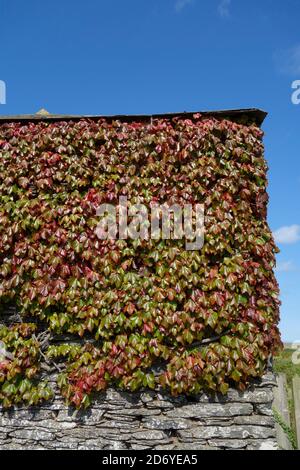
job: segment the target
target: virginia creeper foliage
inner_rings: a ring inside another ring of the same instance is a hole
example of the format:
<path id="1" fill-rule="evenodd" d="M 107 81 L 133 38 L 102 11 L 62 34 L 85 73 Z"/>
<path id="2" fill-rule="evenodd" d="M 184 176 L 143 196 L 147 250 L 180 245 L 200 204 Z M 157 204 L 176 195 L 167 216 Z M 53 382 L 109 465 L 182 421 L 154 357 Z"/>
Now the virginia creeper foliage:
<path id="1" fill-rule="evenodd" d="M 82 339 L 82 344 L 51 345 L 45 353 L 48 358 L 64 365 L 58 380 L 62 395 L 75 406 L 88 405 L 92 394 L 111 385 L 130 390 L 161 387 L 175 394 L 196 393 L 203 389 L 225 393 L 233 383 L 243 390 L 250 379 L 263 375 L 268 357 L 281 344 L 278 330 L 279 312 L 278 287 L 273 272 L 276 248 L 266 220 L 266 177 L 267 167 L 263 154 L 262 132 L 256 123 L 196 115 L 191 118 L 180 117 L 131 122 L 104 119 L 48 122 L 3 123 L 0 127 L 0 306 L 15 302 L 24 323 L 0 328 L 0 338 L 16 359 L 0 361 L 0 400 L 6 407 L 18 402 L 34 403 L 51 397 L 51 391 L 44 382 L 39 382 L 39 368 L 42 360 L 35 328 L 46 328 L 53 335 L 69 334 Z M 139 202 L 149 206 L 153 203 L 202 203 L 205 208 L 205 243 L 200 251 L 185 251 L 185 240 L 99 240 L 94 232 L 99 221 L 95 209 L 102 203 L 116 204 L 122 194 L 132 203 Z"/>

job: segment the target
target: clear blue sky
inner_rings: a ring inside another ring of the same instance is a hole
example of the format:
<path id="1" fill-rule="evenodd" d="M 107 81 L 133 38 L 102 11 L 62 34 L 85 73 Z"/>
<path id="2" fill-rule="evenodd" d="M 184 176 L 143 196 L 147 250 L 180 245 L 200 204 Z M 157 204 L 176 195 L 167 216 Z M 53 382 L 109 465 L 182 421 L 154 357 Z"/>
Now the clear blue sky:
<path id="1" fill-rule="evenodd" d="M 281 253 L 278 257 L 278 278 L 281 286 L 282 310 L 281 328 L 284 341 L 300 340 L 300 157 L 300 107 L 291 103 L 291 83 L 300 78 L 300 0 L 89 0 L 0 0 L 0 79 L 7 83 L 7 104 L 0 106 L 0 115 L 33 113 L 43 107 L 53 113 L 96 114 L 149 113 L 230 108 L 257 107 L 267 110 L 270 115 L 264 123 L 266 155 L 269 165 L 269 222 L 273 231 L 286 227 L 277 233 Z"/>

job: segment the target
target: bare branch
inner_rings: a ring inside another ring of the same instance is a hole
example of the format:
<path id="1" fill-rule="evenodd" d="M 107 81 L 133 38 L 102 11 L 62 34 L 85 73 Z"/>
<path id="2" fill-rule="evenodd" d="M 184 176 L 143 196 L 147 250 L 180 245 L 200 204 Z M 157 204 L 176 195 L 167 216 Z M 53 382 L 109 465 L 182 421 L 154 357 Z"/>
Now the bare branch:
<path id="1" fill-rule="evenodd" d="M 229 333 L 230 330 L 226 330 L 226 331 L 216 336 L 209 338 L 207 338 L 201 341 L 192 343 L 188 348 L 188 350 L 204 346 L 211 343 L 216 342 L 222 337 Z"/>
<path id="2" fill-rule="evenodd" d="M 42 356 L 47 366 L 53 365 L 60 374 L 62 371 L 62 370 L 53 360 L 49 360 L 45 354 L 44 353 L 42 349 L 42 347 L 40 347 L 39 351 L 41 356 Z M 40 343 L 40 342 L 38 338 L 34 333 L 32 336 L 36 341 Z M 49 340 L 50 334 L 48 333 L 47 343 Z M 37 336 L 42 337 L 43 334 L 44 336 L 44 333 L 41 333 L 41 334 Z"/>

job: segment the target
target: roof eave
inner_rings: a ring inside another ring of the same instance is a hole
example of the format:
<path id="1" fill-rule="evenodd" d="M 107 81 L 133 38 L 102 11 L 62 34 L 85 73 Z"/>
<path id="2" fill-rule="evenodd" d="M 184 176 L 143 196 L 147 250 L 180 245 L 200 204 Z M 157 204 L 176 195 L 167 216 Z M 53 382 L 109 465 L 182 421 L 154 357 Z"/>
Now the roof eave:
<path id="1" fill-rule="evenodd" d="M 18 122 L 47 121 L 51 122 L 56 121 L 61 121 L 72 120 L 77 121 L 81 119 L 90 119 L 94 120 L 101 119 L 127 121 L 140 121 L 152 119 L 161 119 L 166 118 L 171 119 L 177 117 L 188 118 L 192 118 L 194 114 L 199 113 L 204 116 L 220 118 L 227 118 L 233 120 L 243 116 L 253 120 L 258 126 L 261 126 L 268 113 L 260 109 L 254 108 L 250 108 L 248 109 L 237 109 L 225 110 L 203 111 L 181 112 L 155 114 L 133 115 L 65 115 L 47 114 L 43 115 L 39 114 L 22 115 L 2 116 L 0 114 L 0 123 L 9 122 Z"/>

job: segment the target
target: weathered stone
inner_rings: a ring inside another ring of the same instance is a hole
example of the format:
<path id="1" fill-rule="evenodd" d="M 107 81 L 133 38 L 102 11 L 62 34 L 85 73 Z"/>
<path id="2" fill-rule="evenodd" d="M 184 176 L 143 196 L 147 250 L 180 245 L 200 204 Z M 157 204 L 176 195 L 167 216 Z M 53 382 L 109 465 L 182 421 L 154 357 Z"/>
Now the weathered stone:
<path id="1" fill-rule="evenodd" d="M 79 412 L 77 410 L 63 409 L 65 410 L 60 410 L 57 416 L 56 421 L 61 422 L 66 422 L 85 423 L 89 422 L 90 423 L 97 423 L 101 421 L 105 413 L 105 410 L 92 409 L 87 411 Z"/>
<path id="2" fill-rule="evenodd" d="M 13 437 L 21 439 L 25 439 L 39 442 L 40 441 L 44 441 L 51 440 L 55 439 L 55 434 L 52 432 L 48 432 L 36 429 L 16 429 L 10 433 L 10 437 Z"/>
<path id="3" fill-rule="evenodd" d="M 44 403 L 42 406 L 43 406 L 43 410 L 47 410 L 51 412 L 58 410 L 62 410 L 66 408 L 66 406 L 64 402 L 62 400 L 58 399 L 51 402 Z M 17 409 L 19 410 L 19 409 L 26 412 L 28 409 L 27 410 L 26 406 L 23 406 Z"/>
<path id="4" fill-rule="evenodd" d="M 176 449 L 176 443 L 172 442 L 174 443 L 172 443 L 165 445 L 161 444 L 163 445 L 157 445 L 155 446 L 155 450 L 172 450 Z"/>
<path id="5" fill-rule="evenodd" d="M 170 444 L 166 445 L 159 445 L 155 447 L 155 450 L 207 450 L 216 450 L 215 448 L 210 446 L 204 441 L 202 442 L 195 442 L 191 443 L 179 442 L 174 442 Z"/>
<path id="6" fill-rule="evenodd" d="M 230 426 L 223 426 L 225 427 L 217 426 L 207 426 L 195 427 L 191 429 L 187 430 L 177 430 L 178 436 L 182 439 L 186 439 L 190 440 L 191 438 L 200 439 L 225 438 L 224 439 L 232 438 L 230 439 L 247 439 L 252 438 L 257 439 L 262 438 L 274 437 L 275 433 L 275 430 L 261 426 L 252 426 L 248 425 L 243 426 L 234 425 Z"/>
<path id="7" fill-rule="evenodd" d="M 1 431 L 1 427 L 4 431 L 7 426 L 19 428 L 20 427 L 22 428 L 27 425 L 30 425 L 30 420 L 26 420 L 18 418 L 5 418 L 0 416 L 0 433 Z"/>
<path id="8" fill-rule="evenodd" d="M 145 416 L 149 416 L 160 415 L 161 413 L 161 409 L 157 408 L 153 409 L 150 409 L 139 407 L 136 408 L 126 409 L 125 408 L 121 410 L 109 410 L 105 415 L 105 416 L 114 418 L 122 416 L 141 417 Z"/>
<path id="9" fill-rule="evenodd" d="M 262 439 L 264 440 L 257 440 L 249 441 L 246 449 L 249 450 L 279 450 L 279 447 L 276 441 L 277 440 Z"/>
<path id="10" fill-rule="evenodd" d="M 29 420 L 14 418 L 9 419 L 0 417 L 0 430 L 2 426 L 8 431 L 8 426 L 12 427 L 11 431 L 12 430 L 19 427 L 26 428 L 31 428 L 33 423 Z M 56 420 L 45 419 L 35 423 L 35 429 L 42 431 L 53 430 L 57 430 L 58 426 Z M 59 427 L 63 429 L 72 429 L 76 427 L 76 422 L 61 422 Z"/>
<path id="11" fill-rule="evenodd" d="M 57 412 L 53 410 L 49 409 L 44 409 L 45 404 L 42 408 L 33 407 L 25 408 L 20 408 L 5 410 L 0 411 L 0 429 L 2 425 L 2 420 L 10 420 L 14 419 L 19 420 L 40 421 L 47 419 L 53 419 L 57 416 Z"/>
<path id="12" fill-rule="evenodd" d="M 64 441 L 60 439 L 57 441 L 53 441 L 45 442 L 43 443 L 46 449 L 53 450 L 76 450 L 80 447 L 80 442 L 72 439 L 70 437 Z M 34 446 L 30 447 L 27 448 L 31 449 L 34 449 Z M 101 449 L 101 447 L 97 447 L 97 449 Z"/>
<path id="13" fill-rule="evenodd" d="M 142 431 L 136 432 L 132 434 L 133 439 L 138 440 L 144 440 L 161 441 L 167 438 L 167 435 L 161 431 L 155 430 L 144 430 Z"/>
<path id="14" fill-rule="evenodd" d="M 161 401 L 166 401 L 173 406 L 177 406 L 187 404 L 191 402 L 197 401 L 198 397 L 198 395 L 194 396 L 187 396 L 183 395 L 177 396 L 173 396 L 167 393 L 161 393 L 157 392 L 157 394 L 156 398 Z"/>
<path id="15" fill-rule="evenodd" d="M 258 387 L 271 387 L 271 388 L 277 385 L 276 380 L 274 373 L 270 372 L 267 372 L 263 377 L 255 382 L 255 386 Z"/>
<path id="16" fill-rule="evenodd" d="M 164 430 L 168 430 L 187 429 L 190 425 L 190 424 L 187 420 L 181 419 L 169 419 L 164 417 L 161 417 L 157 418 L 149 418 L 143 419 L 142 423 L 146 427 L 144 428 L 153 429 Z"/>
<path id="17" fill-rule="evenodd" d="M 151 402 L 147 402 L 146 405 L 148 409 L 154 409 L 152 408 L 163 410 L 171 409 L 174 408 L 174 404 L 170 403 L 169 401 L 163 400 L 152 400 Z"/>
<path id="18" fill-rule="evenodd" d="M 273 416 L 272 405 L 272 403 L 267 403 L 269 404 L 259 404 L 255 405 L 255 409 L 256 413 L 263 415 L 269 416 Z"/>
<path id="19" fill-rule="evenodd" d="M 28 446 L 24 447 L 24 443 L 23 445 L 19 443 L 15 442 L 13 442 L 2 445 L 0 450 L 32 450 L 30 449 L 34 447 L 34 450 L 45 450 L 45 447 L 41 446 L 37 443 L 32 443 L 33 447 Z"/>
<path id="20" fill-rule="evenodd" d="M 126 425 L 126 423 L 133 423 L 137 424 L 142 417 L 143 416 L 138 416 L 132 415 L 134 416 L 126 415 L 121 415 L 118 413 L 114 413 L 106 412 L 103 419 L 112 420 L 116 420 L 117 418 L 117 421 L 122 422 Z M 103 421 L 102 419 L 101 423 Z"/>
<path id="21" fill-rule="evenodd" d="M 248 390 L 243 392 L 232 389 L 228 391 L 228 395 L 226 397 L 227 400 L 239 402 L 260 403 L 271 403 L 273 400 L 273 393 L 271 389 L 265 388 L 267 389 Z"/>
<path id="22" fill-rule="evenodd" d="M 93 444 L 87 443 L 83 445 L 78 445 L 78 447 L 76 447 L 76 450 L 102 450 L 103 448 Z"/>
<path id="23" fill-rule="evenodd" d="M 247 445 L 247 440 L 229 439 L 225 440 L 219 439 L 215 439 L 211 440 L 208 440 L 209 445 L 213 447 L 216 447 L 220 449 L 245 449 Z"/>
<path id="24" fill-rule="evenodd" d="M 179 407 L 164 414 L 169 417 L 194 418 L 199 418 L 215 416 L 226 417 L 242 415 L 248 415 L 252 413 L 253 409 L 252 405 L 247 403 L 243 404 L 239 403 L 227 404 L 220 404 L 210 403 L 201 405 L 197 404 L 193 404 Z"/>
<path id="25" fill-rule="evenodd" d="M 118 441 L 111 441 L 110 443 L 106 444 L 103 448 L 103 449 L 110 450 L 118 450 L 127 449 L 127 447 L 125 443 Z"/>
<path id="26" fill-rule="evenodd" d="M 137 405 L 141 402 L 140 397 L 141 394 L 137 392 L 137 393 L 133 394 L 129 392 L 125 392 L 116 390 L 116 389 L 111 388 L 102 394 L 103 398 L 102 400 L 97 400 L 96 403 L 99 402 L 97 403 L 103 404 L 103 402 L 110 402 L 114 404 L 115 405 L 128 406 Z"/>
<path id="27" fill-rule="evenodd" d="M 275 423 L 275 421 L 273 417 L 269 416 L 255 415 L 251 415 L 253 416 L 239 416 L 234 418 L 234 424 L 243 425 L 256 425 L 261 426 L 274 427 Z"/>
<path id="28" fill-rule="evenodd" d="M 133 443 L 130 447 L 132 450 L 142 450 L 151 449 L 151 446 L 144 445 L 138 444 Z"/>
<path id="29" fill-rule="evenodd" d="M 175 445 L 174 450 L 216 450 L 216 448 L 214 447 L 209 446 L 205 441 L 199 442 L 193 441 L 195 442 L 180 442 Z"/>
<path id="30" fill-rule="evenodd" d="M 151 393 L 149 392 L 147 393 L 142 393 L 141 396 L 141 401 L 144 403 L 148 403 L 152 401 L 156 398 L 156 396 L 155 392 Z"/>
<path id="31" fill-rule="evenodd" d="M 106 419 L 101 422 L 94 425 L 99 429 L 105 428 L 106 429 L 114 429 L 119 431 L 120 432 L 132 432 L 134 429 L 138 431 L 139 429 L 139 423 L 132 421 L 116 420 L 110 419 Z"/>
<path id="32" fill-rule="evenodd" d="M 89 439 L 104 439 L 106 438 L 110 440 L 126 440 L 130 439 L 130 436 L 133 431 L 130 429 L 110 428 L 105 425 L 105 427 L 98 427 L 100 426 L 95 427 L 89 426 L 79 427 L 69 432 L 65 431 L 61 436 L 60 440 L 69 439 L 74 439 L 74 438 L 82 440 L 84 442 Z"/>
<path id="33" fill-rule="evenodd" d="M 204 418 L 197 420 L 195 420 L 194 425 L 200 426 L 229 426 L 233 424 L 234 424 L 234 419 L 231 417 L 212 417 L 210 418 Z"/>

